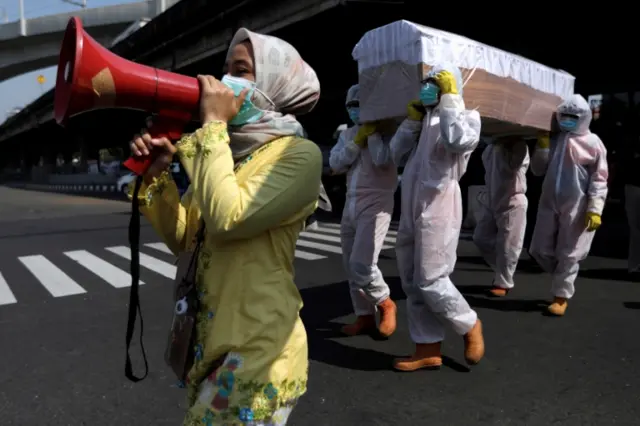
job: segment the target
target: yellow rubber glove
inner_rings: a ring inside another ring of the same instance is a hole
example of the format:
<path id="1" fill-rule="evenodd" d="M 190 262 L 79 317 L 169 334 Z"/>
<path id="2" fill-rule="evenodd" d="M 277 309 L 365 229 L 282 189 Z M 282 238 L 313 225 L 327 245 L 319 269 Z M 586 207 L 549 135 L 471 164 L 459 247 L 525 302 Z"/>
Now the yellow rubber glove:
<path id="1" fill-rule="evenodd" d="M 542 149 L 548 149 L 550 146 L 550 137 L 548 132 L 542 132 L 538 134 L 538 135 L 536 147 Z"/>
<path id="2" fill-rule="evenodd" d="M 455 95 L 459 94 L 455 78 L 451 72 L 447 71 L 442 71 L 436 74 L 434 78 L 436 82 L 440 88 L 441 94 L 451 94 Z"/>
<path id="3" fill-rule="evenodd" d="M 416 121 L 420 121 L 424 118 L 425 112 L 425 108 L 419 100 L 414 100 L 409 102 L 407 106 L 407 114 L 409 119 Z"/>
<path id="4" fill-rule="evenodd" d="M 601 216 L 598 214 L 591 212 L 587 212 L 586 215 L 585 222 L 587 229 L 588 232 L 592 232 L 597 230 L 601 225 Z"/>
<path id="5" fill-rule="evenodd" d="M 359 130 L 354 138 L 354 143 L 360 147 L 363 148 L 367 146 L 367 141 L 369 136 L 376 132 L 376 127 L 377 127 L 375 122 L 369 122 L 371 123 L 366 123 L 360 126 Z"/>

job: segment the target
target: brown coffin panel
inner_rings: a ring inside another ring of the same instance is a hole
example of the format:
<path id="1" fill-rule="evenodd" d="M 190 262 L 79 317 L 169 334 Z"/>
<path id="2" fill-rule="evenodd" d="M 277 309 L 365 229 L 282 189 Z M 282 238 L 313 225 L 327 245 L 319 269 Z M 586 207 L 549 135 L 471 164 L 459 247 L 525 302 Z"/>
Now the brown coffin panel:
<path id="1" fill-rule="evenodd" d="M 550 130 L 553 116 L 557 107 L 561 102 L 561 98 L 534 89 L 511 78 L 503 78 L 477 68 L 464 88 L 464 100 L 467 109 L 477 109 L 482 117 L 482 131 L 484 135 L 514 134 L 533 135 L 540 130 Z M 387 120 L 391 118 L 397 122 L 398 118 L 406 116 L 406 105 L 411 100 L 417 98 L 421 82 L 432 67 L 422 63 L 418 67 L 397 61 L 377 67 L 368 69 L 359 75 L 360 91 L 361 119 L 365 121 Z M 473 70 L 461 69 L 465 81 Z"/>
<path id="2" fill-rule="evenodd" d="M 477 68 L 464 88 L 464 101 L 467 109 L 477 109 L 482 117 L 490 119 L 490 127 L 486 132 L 491 132 L 496 125 L 494 121 L 505 122 L 501 128 L 517 125 L 516 129 L 520 127 L 528 127 L 538 130 L 550 130 L 553 116 L 557 107 L 562 101 L 560 97 L 536 90 L 511 78 L 500 77 Z M 473 70 L 461 69 L 462 74 L 465 81 Z M 422 64 L 422 75 L 426 75 L 432 66 Z M 486 123 L 483 119 L 483 128 Z"/>

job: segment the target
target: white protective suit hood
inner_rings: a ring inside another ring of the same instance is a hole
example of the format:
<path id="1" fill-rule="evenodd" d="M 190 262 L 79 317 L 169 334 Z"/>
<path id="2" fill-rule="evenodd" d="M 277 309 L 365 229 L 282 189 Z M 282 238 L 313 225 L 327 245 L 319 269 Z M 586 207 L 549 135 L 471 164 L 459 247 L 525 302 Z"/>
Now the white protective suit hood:
<path id="1" fill-rule="evenodd" d="M 463 83 L 464 83 L 460 69 L 456 66 L 449 62 L 442 62 L 434 65 L 427 75 L 427 78 L 434 78 L 439 73 L 443 71 L 447 71 L 453 74 L 455 78 L 456 82 L 456 87 L 460 96 L 464 95 L 463 94 Z"/>
<path id="2" fill-rule="evenodd" d="M 350 102 L 357 101 L 359 102 L 359 84 L 357 84 L 350 87 L 347 93 L 345 104 L 345 106 L 349 104 Z"/>
<path id="3" fill-rule="evenodd" d="M 581 135 L 589 133 L 589 128 L 592 118 L 592 112 L 590 106 L 583 96 L 575 94 L 568 99 L 564 101 L 557 107 L 556 118 L 559 123 L 561 114 L 571 114 L 579 117 L 577 126 L 575 130 L 570 133 Z"/>

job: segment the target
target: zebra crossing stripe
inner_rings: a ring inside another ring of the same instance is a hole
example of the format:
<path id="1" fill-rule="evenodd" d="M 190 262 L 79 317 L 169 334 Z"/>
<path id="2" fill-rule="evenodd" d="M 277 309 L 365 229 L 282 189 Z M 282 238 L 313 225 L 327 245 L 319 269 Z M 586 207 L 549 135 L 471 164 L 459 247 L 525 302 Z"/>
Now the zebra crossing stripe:
<path id="1" fill-rule="evenodd" d="M 147 247 L 166 253 L 172 255 L 174 255 L 172 251 L 170 250 L 166 244 L 162 243 L 146 243 L 148 244 L 143 244 Z"/>
<path id="2" fill-rule="evenodd" d="M 327 228 L 340 229 L 340 224 L 323 222 L 319 222 L 319 227 Z"/>
<path id="3" fill-rule="evenodd" d="M 97 275 L 115 288 L 120 288 L 129 287 L 131 284 L 131 275 L 87 251 L 83 250 L 79 250 L 75 251 L 64 252 L 63 254 L 70 258 Z M 140 280 L 140 284 L 144 284 L 144 282 Z"/>
<path id="4" fill-rule="evenodd" d="M 342 254 L 341 247 L 338 247 L 331 245 L 298 239 L 296 242 L 296 246 L 318 249 L 317 250 L 325 251 L 333 253 Z"/>
<path id="5" fill-rule="evenodd" d="M 176 266 L 153 257 L 141 252 L 140 251 L 139 256 L 141 266 L 165 276 L 166 277 L 174 280 L 178 269 Z M 124 246 L 117 246 L 113 247 L 108 247 L 105 249 L 128 260 L 131 260 L 131 252 L 130 247 Z"/>
<path id="6" fill-rule="evenodd" d="M 322 230 L 324 231 L 322 232 L 330 232 L 327 230 L 332 229 L 340 230 L 340 224 L 323 222 L 318 224 L 320 228 L 326 228 Z M 390 234 L 390 236 L 397 237 L 397 231 L 395 230 L 389 229 L 387 233 L 388 237 Z M 332 234 L 335 231 L 331 231 Z"/>
<path id="7" fill-rule="evenodd" d="M 18 303 L 16 299 L 4 278 L 0 272 L 0 305 L 5 305 Z"/>
<path id="8" fill-rule="evenodd" d="M 326 256 L 316 254 L 303 251 L 299 250 L 295 250 L 295 256 L 296 258 L 300 258 L 306 260 L 318 260 L 326 258 Z"/>
<path id="9" fill-rule="evenodd" d="M 337 237 L 329 235 L 325 235 L 318 233 L 307 231 L 305 231 L 300 233 L 301 238 L 302 237 L 321 240 L 338 243 L 340 245 L 341 241 L 340 237 Z"/>
<path id="10" fill-rule="evenodd" d="M 305 231 L 300 234 L 303 235 L 307 232 L 321 232 L 327 234 L 340 235 L 340 229 L 328 228 L 321 228 L 321 226 L 318 230 L 314 231 Z M 396 237 L 392 236 L 388 236 L 392 234 L 389 234 L 396 231 L 391 231 L 388 231 L 387 235 L 384 239 L 384 241 L 388 243 L 395 244 L 396 242 Z M 339 242 L 339 238 L 336 240 Z M 330 241 L 335 241 L 333 240 L 327 240 Z"/>
<path id="11" fill-rule="evenodd" d="M 307 238 L 321 240 L 333 242 L 340 244 L 341 242 L 340 237 L 325 235 L 312 232 L 306 231 L 299 234 Z M 390 249 L 395 246 L 389 245 L 383 245 L 381 249 Z M 389 240 L 385 237 L 385 241 Z M 393 243 L 395 243 L 395 239 L 393 239 Z"/>
<path id="12" fill-rule="evenodd" d="M 86 293 L 86 290 L 83 288 L 64 272 L 42 255 L 33 255 L 18 258 L 21 263 L 32 273 L 49 292 L 54 297 L 60 297 Z"/>

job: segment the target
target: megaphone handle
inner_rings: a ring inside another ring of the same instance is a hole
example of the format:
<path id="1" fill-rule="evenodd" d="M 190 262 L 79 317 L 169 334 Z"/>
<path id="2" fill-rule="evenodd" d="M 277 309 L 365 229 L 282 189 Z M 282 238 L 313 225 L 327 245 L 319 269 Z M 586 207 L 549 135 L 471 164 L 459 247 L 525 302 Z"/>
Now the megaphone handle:
<path id="1" fill-rule="evenodd" d="M 158 138 L 165 137 L 170 140 L 174 141 L 179 139 L 181 137 L 185 123 L 182 121 L 167 119 L 154 119 L 152 126 L 149 129 L 149 133 L 152 138 Z M 137 175 L 143 175 L 148 169 L 155 159 L 155 155 L 152 152 L 149 156 L 131 157 L 123 163 L 124 166 Z"/>

